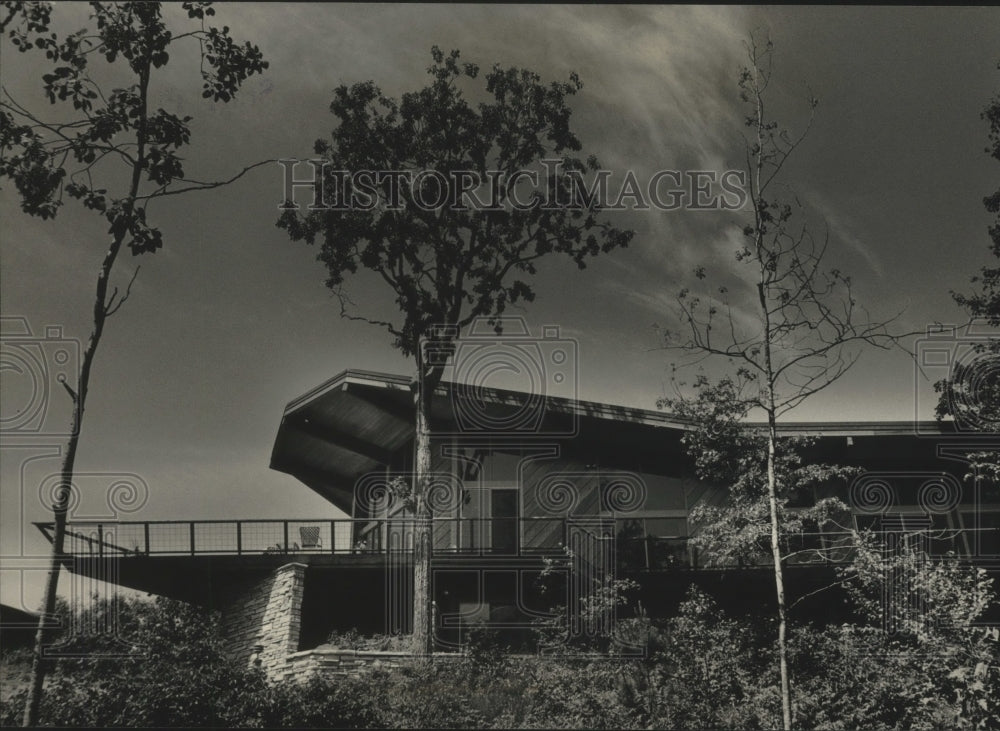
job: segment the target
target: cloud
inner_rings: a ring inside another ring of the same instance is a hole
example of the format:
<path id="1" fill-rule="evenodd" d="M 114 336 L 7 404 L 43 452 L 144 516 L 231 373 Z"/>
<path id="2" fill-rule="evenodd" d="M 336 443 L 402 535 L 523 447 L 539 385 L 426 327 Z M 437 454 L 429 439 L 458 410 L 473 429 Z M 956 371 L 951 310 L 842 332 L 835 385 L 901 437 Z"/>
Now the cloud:
<path id="1" fill-rule="evenodd" d="M 881 279 L 884 275 L 883 265 L 880 258 L 871 245 L 856 233 L 858 229 L 851 216 L 835 205 L 827 198 L 815 191 L 810 191 L 808 195 L 808 204 L 820 214 L 833 239 L 839 241 L 861 257 L 872 271 Z"/>

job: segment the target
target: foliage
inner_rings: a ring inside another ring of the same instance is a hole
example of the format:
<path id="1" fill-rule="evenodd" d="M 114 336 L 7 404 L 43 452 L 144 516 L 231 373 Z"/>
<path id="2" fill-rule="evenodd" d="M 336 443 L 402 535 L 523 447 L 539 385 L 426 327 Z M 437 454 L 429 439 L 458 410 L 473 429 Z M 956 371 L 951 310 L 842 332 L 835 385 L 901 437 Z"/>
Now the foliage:
<path id="1" fill-rule="evenodd" d="M 227 658 L 219 635 L 217 618 L 189 605 L 159 598 L 154 601 L 130 598 L 98 602 L 78 614 L 75 627 L 117 627 L 117 632 L 66 636 L 59 652 L 66 656 L 56 662 L 49 676 L 42 699 L 40 723 L 45 725 L 105 727 L 153 727 L 176 726 L 257 727 L 310 725 L 327 726 L 377 726 L 367 695 L 351 682 L 340 683 L 334 688 L 317 684 L 270 684 L 259 670 L 238 665 Z M 26 691 L 20 691 L 3 710 L 3 725 L 18 725 Z"/>
<path id="2" fill-rule="evenodd" d="M 376 651 L 403 651 L 407 649 L 404 637 L 400 635 L 386 634 L 378 634 L 370 636 L 361 635 L 355 628 L 345 631 L 332 631 L 328 636 L 326 642 L 330 646 L 344 649 Z"/>
<path id="3" fill-rule="evenodd" d="M 977 286 L 978 291 L 972 294 L 952 293 L 955 301 L 975 316 L 986 318 L 991 326 L 996 327 L 1000 326 L 1000 267 L 983 267 L 978 275 L 974 276 L 970 281 Z M 1000 96 L 996 96 L 988 105 L 980 115 L 989 125 L 987 153 L 995 160 L 1000 161 Z M 1000 189 L 982 199 L 987 212 L 998 216 L 988 230 L 991 241 L 991 248 L 993 255 L 1000 259 Z"/>
<path id="4" fill-rule="evenodd" d="M 571 658 L 543 659 L 520 655 L 507 658 L 489 670 L 471 659 L 436 664 L 429 669 L 417 672 L 410 668 L 370 675 L 370 683 L 378 690 L 385 726 L 395 728 L 642 728 L 627 702 L 627 697 L 622 691 L 622 671 L 620 665 L 602 660 Z"/>
<path id="5" fill-rule="evenodd" d="M 862 622 L 831 627 L 793 626 L 788 642 L 796 724 L 806 728 L 991 728 L 1000 717 L 995 688 L 1000 678 L 997 630 L 976 624 L 997 599 L 986 571 L 959 561 L 954 555 L 933 559 L 918 546 L 918 534 L 901 534 L 890 547 L 882 535 L 854 531 L 849 543 L 853 561 L 838 569 L 838 578 Z M 725 558 L 767 555 L 766 529 L 752 527 L 768 521 L 762 503 L 764 461 L 761 431 L 744 425 L 739 386 L 732 378 L 712 383 L 701 377 L 696 382 L 697 398 L 674 405 L 695 427 L 683 437 L 701 479 L 718 484 L 733 484 L 731 506 L 696 510 L 695 517 L 711 522 L 694 543 Z M 739 679 L 744 668 L 767 674 L 767 665 L 754 662 L 773 655 L 766 647 L 767 624 L 736 623 L 756 633 L 756 650 L 726 637 L 727 620 L 692 630 L 690 620 L 681 637 L 709 634 L 716 646 L 747 650 L 735 667 L 723 667 L 723 677 Z M 798 480 L 843 480 L 852 473 L 815 466 L 798 471 L 805 463 L 797 450 L 807 445 L 793 439 L 779 439 L 776 466 L 783 499 L 795 498 Z M 683 698 L 674 706 L 659 700 L 660 713 L 672 712 L 665 725 L 693 725 L 692 716 L 677 717 L 676 708 L 688 709 L 726 728 L 777 724 L 736 716 L 720 718 L 727 693 L 715 689 L 708 709 L 697 706 L 697 698 Z M 811 517 L 814 524 L 848 528 L 837 522 L 846 506 L 829 497 L 810 509 L 782 510 L 782 532 L 789 537 Z M 769 711 L 767 689 L 753 685 L 753 702 L 764 718 Z M 655 684 L 683 691 L 686 685 L 675 676 Z M 690 618 L 697 604 L 686 603 L 678 616 Z M 696 686 L 711 686 L 710 679 L 701 679 Z M 669 652 L 675 659 L 683 647 Z M 886 597 L 898 598 L 886 606 Z"/>
<path id="6" fill-rule="evenodd" d="M 658 405 L 692 425 L 680 439 L 693 463 L 694 475 L 706 484 L 725 486 L 727 490 L 726 502 L 721 505 L 702 503 L 695 506 L 690 515 L 693 532 L 692 544 L 697 548 L 704 565 L 751 565 L 770 559 L 770 520 L 768 498 L 768 433 L 746 422 L 754 403 L 746 394 L 751 382 L 744 369 L 737 369 L 734 375 L 711 381 L 703 374 L 698 374 L 693 383 L 693 398 L 660 399 Z M 785 561 L 795 553 L 795 540 L 798 535 L 821 530 L 849 530 L 849 507 L 835 495 L 862 470 L 849 466 L 817 463 L 808 458 L 808 450 L 816 441 L 805 437 L 780 437 L 774 440 L 775 456 L 773 461 L 782 552 Z"/>
<path id="7" fill-rule="evenodd" d="M 696 588 L 691 588 L 678 610 L 677 615 L 659 624 L 647 647 L 647 660 L 634 665 L 628 686 L 643 717 L 651 726 L 671 728 L 773 728 L 780 722 L 780 700 L 777 675 L 774 670 L 774 650 L 767 637 L 774 631 L 770 620 L 745 618 L 739 621 L 727 618 L 710 597 Z"/>
<path id="8" fill-rule="evenodd" d="M 195 2 L 183 3 L 189 19 L 196 21 L 190 31 L 174 34 L 163 20 L 159 3 L 92 3 L 94 27 L 59 36 L 48 27 L 52 8 L 43 3 L 5 3 L 6 17 L 2 27 L 20 53 L 43 53 L 52 68 L 42 76 L 41 89 L 50 104 L 68 103 L 77 117 L 69 121 L 43 119 L 4 92 L 0 107 L 0 174 L 15 183 L 24 212 L 43 218 L 54 218 L 67 195 L 107 218 L 113 232 L 127 230 L 127 244 L 134 254 L 153 252 L 162 246 L 162 233 L 146 221 L 148 201 L 176 191 L 171 185 L 184 182 L 197 188 L 214 186 L 197 183 L 187 177 L 180 149 L 190 144 L 190 117 L 182 117 L 161 108 L 148 109 L 148 88 L 153 71 L 167 65 L 174 43 L 189 37 L 200 45 L 203 97 L 229 102 L 245 80 L 269 67 L 258 48 L 248 42 L 239 45 L 230 36 L 228 27 L 218 28 L 206 25 L 205 19 L 215 13 L 210 3 Z M 115 198 L 105 183 L 95 181 L 99 174 L 107 174 L 116 162 L 143 178 L 150 188 L 145 195 L 135 190 Z M 96 58 L 114 65 L 121 56 L 132 77 L 132 83 L 110 89 L 101 88 L 91 71 Z"/>
<path id="9" fill-rule="evenodd" d="M 639 656 L 568 652 L 549 656 L 510 655 L 493 646 L 431 665 L 364 671 L 359 678 L 333 677 L 271 683 L 257 670 L 233 663 L 223 655 L 215 617 L 178 602 L 125 599 L 118 605 L 118 642 L 103 636 L 68 637 L 62 650 L 77 649 L 81 656 L 58 661 L 50 677 L 41 718 L 43 724 L 97 726 L 346 727 L 369 728 L 772 728 L 780 723 L 779 683 L 774 667 L 773 618 L 762 616 L 729 617 L 702 590 L 692 588 L 673 616 L 645 626 Z M 948 627 L 930 624 L 925 631 L 887 635 L 875 606 L 870 618 L 859 624 L 795 627 L 789 637 L 798 727 L 828 729 L 879 728 L 994 728 L 1000 712 L 997 695 L 1000 678 L 1000 631 L 982 626 Z M 992 595 L 988 582 L 954 562 L 913 566 L 930 602 L 950 615 L 971 619 Z M 873 557 L 858 588 L 866 596 L 878 596 L 889 573 Z M 100 602 L 77 618 L 75 626 L 98 626 L 109 619 L 112 606 Z M 1 709 L 3 725 L 17 725 L 23 691 Z"/>
<path id="10" fill-rule="evenodd" d="M 318 257 L 328 269 L 327 285 L 340 296 L 344 314 L 349 301 L 341 290 L 347 276 L 365 268 L 377 273 L 394 294 L 401 318 L 395 321 L 369 321 L 387 329 L 405 355 L 416 355 L 419 341 L 439 325 L 463 327 L 480 317 L 499 317 L 508 305 L 535 299 L 529 280 L 540 257 L 564 253 L 583 269 L 588 258 L 628 244 L 632 234 L 599 222 L 597 202 L 579 205 L 510 207 L 510 190 L 498 184 L 496 204 L 484 209 L 453 201 L 429 211 L 424 191 L 462 171 L 472 171 L 485 183 L 491 173 L 502 172 L 504 180 L 544 159 L 560 159 L 564 171 L 581 171 L 598 166 L 594 158 L 585 163 L 567 153 L 578 152 L 582 144 L 571 129 L 568 99 L 583 87 L 578 77 L 545 85 L 534 71 L 496 65 L 484 77 L 487 100 L 473 107 L 462 88 L 473 84 L 481 74 L 478 65 L 460 62 L 457 49 L 447 54 L 434 46 L 429 85 L 395 99 L 385 96 L 372 81 L 337 87 L 330 109 L 339 121 L 330 141 L 318 140 L 314 149 L 326 164 L 322 189 L 328 198 L 341 188 L 349 199 L 360 193 L 375 198 L 371 206 L 344 206 L 301 214 L 291 200 L 277 223 L 295 240 L 322 244 Z M 364 192 L 342 174 L 360 171 L 401 171 L 423 181 L 423 186 L 397 185 L 397 199 L 387 178 Z M 572 200 L 566 176 L 549 175 L 545 191 L 558 186 L 566 201 Z"/>
<path id="11" fill-rule="evenodd" d="M 313 677 L 303 682 L 292 680 L 265 686 L 256 707 L 260 709 L 255 716 L 245 712 L 245 725 L 256 725 L 260 727 L 373 728 L 383 727 L 382 715 L 372 697 L 371 689 L 365 679 L 339 678 L 334 681 L 317 677 Z"/>
<path id="12" fill-rule="evenodd" d="M 598 575 L 588 568 L 581 569 L 581 559 L 567 546 L 563 546 L 563 555 L 559 557 L 543 557 L 543 568 L 535 582 L 541 594 L 559 599 L 548 610 L 549 617 L 534 621 L 534 642 L 539 652 L 562 654 L 589 653 L 613 653 L 627 652 L 645 639 L 644 633 L 647 623 L 641 604 L 635 599 L 639 586 L 638 582 L 630 578 L 620 578 L 613 572 L 602 572 Z M 582 577 L 589 579 L 590 584 L 572 607 L 567 606 L 567 590 L 570 585 L 582 587 Z M 573 634 L 570 627 L 579 627 L 580 632 Z"/>
<path id="13" fill-rule="evenodd" d="M 846 584 L 864 622 L 824 628 L 798 627 L 791 640 L 797 683 L 797 718 L 808 728 L 992 728 L 1000 718 L 1000 705 L 996 690 L 1000 681 L 1000 631 L 981 624 L 985 609 L 997 601 L 992 582 L 983 569 L 959 563 L 954 557 L 932 558 L 905 540 L 890 550 L 869 535 L 859 538 L 856 561 L 846 571 L 856 580 Z"/>

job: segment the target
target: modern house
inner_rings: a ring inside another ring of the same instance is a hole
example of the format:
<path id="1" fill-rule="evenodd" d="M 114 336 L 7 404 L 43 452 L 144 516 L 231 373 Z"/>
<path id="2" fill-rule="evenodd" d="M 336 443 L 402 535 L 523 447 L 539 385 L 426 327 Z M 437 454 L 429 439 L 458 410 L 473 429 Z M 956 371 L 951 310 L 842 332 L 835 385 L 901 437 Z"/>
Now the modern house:
<path id="1" fill-rule="evenodd" d="M 724 503 L 727 491 L 695 480 L 681 437 L 692 426 L 661 412 L 494 389 L 470 389 L 445 383 L 435 393 L 432 411 L 432 570 L 436 637 L 440 651 L 459 649 L 472 622 L 485 621 L 514 632 L 547 615 L 557 599 L 539 589 L 539 574 L 563 571 L 562 598 L 571 609 L 594 581 L 625 573 L 639 581 L 644 606 L 651 615 L 668 611 L 694 581 L 736 608 L 774 601 L 767 563 L 733 566 L 693 549 L 689 514 L 696 505 Z M 326 663 L 321 647 L 332 631 L 355 628 L 362 633 L 404 633 L 410 628 L 413 519 L 405 495 L 413 462 L 414 401 L 409 378 L 350 369 L 287 404 L 271 454 L 271 468 L 292 475 L 332 503 L 331 515 L 269 520 L 118 522 L 101 524 L 70 522 L 67 566 L 73 571 L 221 610 L 233 653 L 278 675 Z M 945 423 L 786 423 L 781 433 L 813 436 L 808 459 L 861 466 L 866 472 L 852 483 L 822 486 L 798 498 L 801 507 L 825 496 L 839 496 L 852 507 L 837 529 L 819 529 L 800 535 L 788 571 L 789 593 L 803 595 L 828 582 L 837 563 L 849 559 L 848 529 L 923 530 L 932 553 L 976 561 L 995 572 L 1000 565 L 1000 496 L 967 480 L 963 453 L 982 443 Z M 839 605 L 820 597 L 811 605 L 818 616 Z"/>

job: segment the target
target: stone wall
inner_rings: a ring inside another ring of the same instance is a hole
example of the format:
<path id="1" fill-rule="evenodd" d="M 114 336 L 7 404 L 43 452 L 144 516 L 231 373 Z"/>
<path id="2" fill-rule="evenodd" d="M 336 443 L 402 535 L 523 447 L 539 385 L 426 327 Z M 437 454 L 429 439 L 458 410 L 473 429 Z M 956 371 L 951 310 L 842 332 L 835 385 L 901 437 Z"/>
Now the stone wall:
<path id="1" fill-rule="evenodd" d="M 236 586 L 229 593 L 229 600 L 222 610 L 222 630 L 229 653 L 238 661 L 259 665 L 272 680 L 294 679 L 303 681 L 314 675 L 357 677 L 370 670 L 399 668 L 414 662 L 413 656 L 406 652 L 353 650 L 328 647 L 300 651 L 301 618 L 306 565 L 298 563 L 291 563 L 280 567 L 268 575 Z M 450 662 L 458 658 L 457 654 L 435 652 L 434 661 Z"/>
<path id="2" fill-rule="evenodd" d="M 229 652 L 238 661 L 258 664 L 271 676 L 281 672 L 289 655 L 299 650 L 302 600 L 306 566 L 299 563 L 290 563 L 279 568 L 269 575 L 235 591 L 228 605 L 222 610 L 222 629 Z"/>

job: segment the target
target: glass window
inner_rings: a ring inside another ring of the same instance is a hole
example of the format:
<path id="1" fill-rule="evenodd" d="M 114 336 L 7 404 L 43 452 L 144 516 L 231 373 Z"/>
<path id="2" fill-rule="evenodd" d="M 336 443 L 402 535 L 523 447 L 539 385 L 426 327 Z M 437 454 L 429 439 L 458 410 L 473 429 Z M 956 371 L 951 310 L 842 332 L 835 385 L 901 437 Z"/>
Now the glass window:
<path id="1" fill-rule="evenodd" d="M 638 474 L 645 486 L 646 496 L 644 508 L 648 510 L 682 510 L 686 508 L 685 487 L 685 481 L 679 478 L 643 473 Z"/>
<path id="2" fill-rule="evenodd" d="M 679 537 L 687 535 L 686 519 L 680 518 L 647 518 L 645 521 L 645 529 L 646 535 L 657 537 Z"/>
<path id="3" fill-rule="evenodd" d="M 483 460 L 483 480 L 492 483 L 501 482 L 506 483 L 513 487 L 517 485 L 520 476 L 518 470 L 524 456 L 519 452 L 502 452 L 494 451 L 485 456 Z"/>

